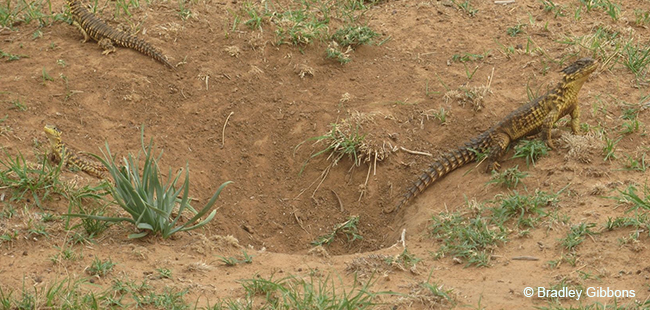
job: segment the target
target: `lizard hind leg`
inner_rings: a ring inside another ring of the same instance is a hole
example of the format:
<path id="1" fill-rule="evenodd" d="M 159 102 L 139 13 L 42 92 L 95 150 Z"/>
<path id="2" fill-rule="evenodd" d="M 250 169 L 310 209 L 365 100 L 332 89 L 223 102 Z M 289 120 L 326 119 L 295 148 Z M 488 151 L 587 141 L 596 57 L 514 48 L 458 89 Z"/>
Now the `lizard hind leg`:
<path id="1" fill-rule="evenodd" d="M 490 172 L 492 170 L 498 171 L 500 167 L 498 160 L 502 157 L 511 141 L 511 139 L 509 135 L 505 133 L 498 133 L 491 137 L 493 144 L 489 149 L 489 152 L 487 156 L 487 161 L 486 172 Z"/>
<path id="2" fill-rule="evenodd" d="M 83 28 L 77 21 L 73 21 L 73 23 L 80 31 L 83 34 L 84 38 L 81 42 L 83 43 L 87 42 L 90 38 L 90 37 L 86 31 Z"/>
<path id="3" fill-rule="evenodd" d="M 107 55 L 115 51 L 116 50 L 111 39 L 107 38 L 103 38 L 98 41 L 98 45 L 103 49 L 102 55 Z"/>

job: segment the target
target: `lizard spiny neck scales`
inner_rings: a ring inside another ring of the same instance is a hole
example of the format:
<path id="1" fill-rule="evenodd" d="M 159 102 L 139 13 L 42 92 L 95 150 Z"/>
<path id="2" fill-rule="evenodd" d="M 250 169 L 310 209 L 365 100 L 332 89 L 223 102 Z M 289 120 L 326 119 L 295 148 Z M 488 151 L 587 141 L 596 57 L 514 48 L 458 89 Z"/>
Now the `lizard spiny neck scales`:
<path id="1" fill-rule="evenodd" d="M 62 161 L 64 165 L 72 166 L 90 175 L 101 179 L 105 179 L 107 170 L 107 168 L 97 163 L 90 161 L 79 156 L 72 150 L 68 146 L 63 143 L 61 138 L 62 132 L 56 126 L 50 125 L 45 125 L 44 131 L 50 143 L 52 153 L 57 161 Z"/>
<path id="2" fill-rule="evenodd" d="M 459 148 L 447 152 L 436 158 L 408 189 L 394 210 L 396 211 L 426 189 L 429 185 L 456 169 L 476 159 L 478 153 L 487 154 L 487 170 L 498 169 L 498 161 L 511 143 L 523 137 L 529 136 L 542 132 L 542 137 L 550 148 L 555 148 L 551 136 L 551 129 L 557 120 L 567 115 L 571 116 L 570 124 L 573 134 L 579 134 L 579 122 L 580 112 L 578 102 L 578 94 L 582 86 L 588 78 L 598 67 L 598 62 L 590 58 L 582 58 L 571 64 L 561 71 L 564 75 L 561 81 L 552 90 L 512 112 L 497 124 Z"/>
<path id="3" fill-rule="evenodd" d="M 77 26 L 84 36 L 84 43 L 90 38 L 96 41 L 104 50 L 103 54 L 107 54 L 115 51 L 113 44 L 124 47 L 133 49 L 154 59 L 162 63 L 171 69 L 175 69 L 173 65 L 169 62 L 165 56 L 150 44 L 137 37 L 122 31 L 116 30 L 97 17 L 92 13 L 78 0 L 67 0 L 73 20 L 73 24 Z"/>

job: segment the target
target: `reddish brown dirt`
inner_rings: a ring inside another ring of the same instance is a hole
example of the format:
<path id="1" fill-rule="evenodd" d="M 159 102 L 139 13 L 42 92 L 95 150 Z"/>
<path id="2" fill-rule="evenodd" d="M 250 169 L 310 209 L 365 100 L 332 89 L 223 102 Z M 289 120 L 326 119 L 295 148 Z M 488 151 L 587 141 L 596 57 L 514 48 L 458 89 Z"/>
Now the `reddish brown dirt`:
<path id="1" fill-rule="evenodd" d="M 184 62 L 175 72 L 132 50 L 121 48 L 106 57 L 95 43 L 81 44 L 79 30 L 61 21 L 41 29 L 43 35 L 33 40 L 37 24 L 19 25 L 16 31 L 0 30 L 1 50 L 30 57 L 0 64 L 0 101 L 8 118 L 3 123 L 2 146 L 11 154 L 23 153 L 31 160 L 46 149 L 42 127 L 50 122 L 63 129 L 65 142 L 78 149 L 95 153 L 106 142 L 121 155 L 140 150 L 140 127 L 145 126 L 145 139 L 153 138 L 157 147 L 164 149 L 162 168 L 190 166 L 192 195 L 205 203 L 222 182 L 234 181 L 220 196 L 216 218 L 202 230 L 179 234 L 177 239 L 127 240 L 130 226 L 113 226 L 92 245 L 79 248 L 85 258 L 72 263 L 54 264 L 48 259 L 67 238 L 59 223 L 51 224 L 48 237 L 28 238 L 25 223 L 36 206 L 18 204 L 22 220 L 0 220 L 2 231 L 18 230 L 20 238 L 2 245 L 0 271 L 3 286 L 19 288 L 25 276 L 28 286 L 67 276 L 84 278 L 84 269 L 94 257 L 116 261 L 116 274 L 139 279 L 160 266 L 174 270 L 173 280 L 153 280 L 154 285 L 192 289 L 188 300 L 243 296 L 237 280 L 275 271 L 300 275 L 314 269 L 341 274 L 354 258 L 375 253 L 397 255 L 402 247 L 392 247 L 406 228 L 408 250 L 423 259 L 415 273 L 393 270 L 384 274 L 375 289 L 408 293 L 408 285 L 426 280 L 432 270 L 432 279 L 455 290 L 460 305 L 480 305 L 489 309 L 512 309 L 546 305 L 546 300 L 523 298 L 521 291 L 526 286 L 550 286 L 566 278 L 584 285 L 636 290 L 638 297 L 621 301 L 646 300 L 650 265 L 640 257 L 647 256 L 647 232 L 634 247 L 616 242 L 631 230 L 608 231 L 588 239 L 577 248 L 578 265 L 548 269 L 546 262 L 559 259 L 566 251 L 557 240 L 565 236 L 570 226 L 556 222 L 550 229 L 534 229 L 528 237 L 513 237 L 497 249 L 490 268 L 465 268 L 448 258 L 436 260 L 429 254 L 440 246 L 426 236 L 430 216 L 446 210 L 466 210 L 465 200 L 487 201 L 508 190 L 486 185 L 491 176 L 470 165 L 443 178 L 399 212 L 390 212 L 395 202 L 431 158 L 397 151 L 375 166 L 366 185 L 367 163 L 353 169 L 347 158 L 331 169 L 316 192 L 314 183 L 330 163 L 323 155 L 310 160 L 300 175 L 305 160 L 325 146 L 304 140 L 327 133 L 330 124 L 360 113 L 375 113 L 373 119 L 360 130 L 394 146 L 437 154 L 477 135 L 527 100 L 526 86 L 543 89 L 559 81 L 561 64 L 549 63 L 549 72 L 544 74 L 544 57 L 519 51 L 507 57 L 500 45 L 526 48 L 528 35 L 551 59 L 572 61 L 571 52 L 590 57 L 589 51 L 569 48 L 556 41 L 565 35 L 587 35 L 598 25 L 638 34 L 640 42 L 649 43 L 648 30 L 634 26 L 633 10 L 644 1 L 622 1 L 622 18 L 615 23 L 603 11 L 585 12 L 578 23 L 571 17 L 579 1 L 566 1 L 568 16 L 557 18 L 541 9 L 539 1 L 523 1 L 499 6 L 490 1 L 472 1 L 479 13 L 472 19 L 447 1 L 392 1 L 379 3 L 368 11 L 368 25 L 388 40 L 383 45 L 362 46 L 352 54 L 353 62 L 343 65 L 324 57 L 325 42 L 303 47 L 277 45 L 271 25 L 266 24 L 263 32 L 242 26 L 232 32 L 233 15 L 240 5 L 235 2 L 197 2 L 188 8 L 196 15 L 183 22 L 178 16 L 175 3 L 155 3 L 132 11 L 135 20 L 143 23 L 143 38 L 163 50 L 173 64 Z M 645 184 L 646 174 L 622 170 L 627 155 L 636 156 L 649 149 L 644 125 L 639 132 L 623 136 L 617 146 L 618 161 L 605 161 L 597 144 L 588 164 L 566 157 L 567 148 L 560 147 L 527 169 L 524 160 L 504 159 L 503 170 L 517 165 L 531 175 L 523 181 L 529 191 L 539 190 L 556 192 L 568 185 L 556 210 L 571 217 L 571 223 L 592 222 L 602 226 L 608 217 L 623 216 L 625 209 L 606 197 L 630 184 Z M 636 103 L 648 93 L 647 85 L 637 86 L 633 75 L 620 64 L 594 73 L 580 94 L 583 122 L 620 133 L 622 102 Z M 348 243 L 341 236 L 328 248 L 331 258 L 308 254 L 311 242 L 351 216 L 359 215 L 362 240 Z M 443 99 L 445 87 L 484 86 L 491 75 L 491 91 L 479 111 Z M 216 255 L 227 256 L 240 252 L 214 238 L 232 235 L 255 256 L 253 264 L 231 268 L 221 265 Z M 469 83 L 463 63 L 451 62 L 452 54 L 480 54 L 490 51 L 484 60 L 466 63 L 470 71 L 479 66 Z M 406 308 L 426 308 L 433 305 L 388 298 L 388 304 Z M 506 34 L 507 27 L 535 21 L 514 39 Z M 449 112 L 446 125 L 427 115 L 442 108 Z M 205 272 L 189 272 L 187 266 L 202 261 L 213 268 Z M 578 280 L 578 269 L 599 275 L 599 280 Z M 314 76 L 299 77 L 297 65 L 312 67 Z M 46 202 L 58 214 L 66 213 L 65 203 Z M 511 261 L 512 256 L 537 256 L 540 261 Z M 607 188 L 602 196 L 589 195 L 597 185 Z M 28 110 L 12 109 L 12 100 L 20 100 Z M 46 70 L 55 81 L 42 82 L 42 70 Z M 650 123 L 647 111 L 638 115 L 642 124 Z M 591 297 L 586 303 L 613 301 Z M 62 10 L 63 1 L 53 1 L 55 9 Z M 239 52 L 231 56 L 226 47 L 236 47 Z"/>

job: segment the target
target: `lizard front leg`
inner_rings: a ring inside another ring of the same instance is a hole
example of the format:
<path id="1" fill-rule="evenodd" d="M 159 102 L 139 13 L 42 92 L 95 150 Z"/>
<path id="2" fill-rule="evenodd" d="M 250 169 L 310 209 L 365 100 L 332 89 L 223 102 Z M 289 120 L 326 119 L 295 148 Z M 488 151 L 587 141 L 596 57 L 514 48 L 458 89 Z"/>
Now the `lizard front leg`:
<path id="1" fill-rule="evenodd" d="M 582 133 L 580 129 L 580 120 L 579 122 L 580 116 L 580 111 L 577 103 L 576 102 L 575 106 L 571 112 L 570 117 L 571 115 L 571 126 L 572 132 L 574 135 L 578 135 Z"/>
<path id="2" fill-rule="evenodd" d="M 552 138 L 552 134 L 551 130 L 553 126 L 557 120 L 559 115 L 559 111 L 556 109 L 552 109 L 547 115 L 544 119 L 542 124 L 541 132 L 542 130 L 542 138 L 545 139 L 547 145 L 550 149 L 554 149 L 555 147 Z"/>
<path id="3" fill-rule="evenodd" d="M 53 149 L 53 151 L 52 149 L 48 155 L 49 160 L 53 163 L 55 164 L 59 164 L 61 160 L 60 156 L 57 151 Z"/>

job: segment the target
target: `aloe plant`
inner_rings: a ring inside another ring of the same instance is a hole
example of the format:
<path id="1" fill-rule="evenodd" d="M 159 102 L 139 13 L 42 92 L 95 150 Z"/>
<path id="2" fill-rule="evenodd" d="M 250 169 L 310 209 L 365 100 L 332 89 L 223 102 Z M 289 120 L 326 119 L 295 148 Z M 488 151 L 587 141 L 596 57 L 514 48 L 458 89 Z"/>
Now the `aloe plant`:
<path id="1" fill-rule="evenodd" d="M 190 183 L 189 176 L 189 165 L 184 170 L 184 180 L 181 187 L 176 188 L 177 183 L 183 173 L 182 169 L 174 178 L 170 167 L 166 182 L 162 183 L 162 177 L 159 172 L 158 162 L 162 156 L 162 149 L 158 157 L 153 157 L 153 138 L 147 147 L 144 143 L 144 129 L 141 133 L 142 150 L 135 159 L 130 153 L 123 161 L 124 165 L 120 167 L 115 163 L 115 159 L 106 143 L 106 152 L 102 151 L 104 158 L 96 157 L 108 170 L 114 182 L 110 189 L 110 193 L 120 207 L 130 214 L 132 218 L 124 217 L 113 217 L 79 214 L 68 214 L 72 216 L 86 218 L 90 218 L 112 222 L 128 222 L 134 224 L 139 231 L 127 237 L 132 238 L 142 238 L 151 232 L 156 233 L 160 232 L 163 238 L 167 238 L 176 232 L 192 230 L 202 227 L 213 219 L 217 210 L 212 208 L 222 191 L 231 181 L 223 183 L 203 208 L 198 212 L 190 205 L 189 192 Z M 179 221 L 184 211 L 190 211 L 195 215 L 184 223 L 179 225 Z M 141 175 L 139 165 L 140 159 L 144 153 L 144 159 Z M 176 215 L 172 216 L 177 207 Z M 199 220 L 207 214 L 205 219 Z"/>

